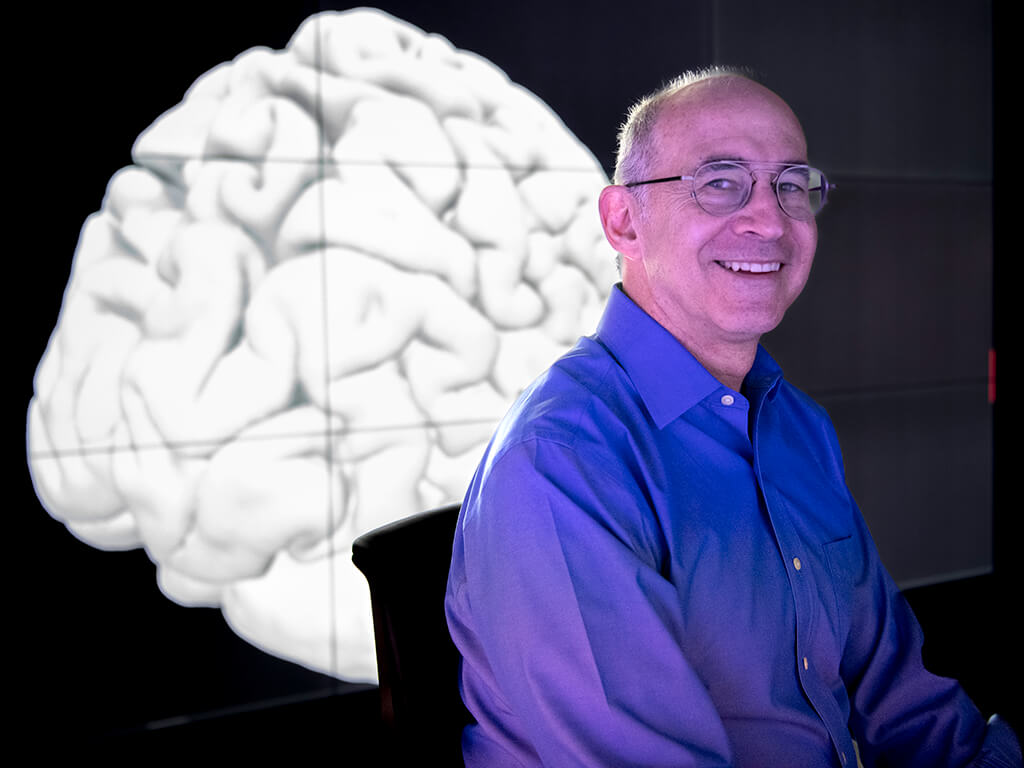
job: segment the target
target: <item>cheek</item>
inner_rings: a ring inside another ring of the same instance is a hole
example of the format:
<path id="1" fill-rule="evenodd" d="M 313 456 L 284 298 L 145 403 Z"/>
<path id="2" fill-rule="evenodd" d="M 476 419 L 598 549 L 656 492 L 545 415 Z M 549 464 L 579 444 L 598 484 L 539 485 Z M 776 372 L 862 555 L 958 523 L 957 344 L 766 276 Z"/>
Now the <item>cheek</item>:
<path id="1" fill-rule="evenodd" d="M 809 272 L 814 259 L 817 243 L 817 230 L 816 223 L 812 221 L 793 233 L 793 254 L 798 257 L 794 260 L 801 266 L 801 270 L 805 273 Z"/>
<path id="2" fill-rule="evenodd" d="M 817 240 L 816 229 L 812 229 L 806 237 L 796 242 L 794 252 L 800 256 L 792 262 L 795 268 L 791 276 L 791 287 L 793 300 L 802 291 L 808 280 L 814 260 Z"/>
<path id="3" fill-rule="evenodd" d="M 818 235 L 816 221 L 813 220 L 807 224 L 807 230 L 804 237 L 805 247 L 807 249 L 808 257 L 808 262 L 812 261 L 816 250 Z"/>

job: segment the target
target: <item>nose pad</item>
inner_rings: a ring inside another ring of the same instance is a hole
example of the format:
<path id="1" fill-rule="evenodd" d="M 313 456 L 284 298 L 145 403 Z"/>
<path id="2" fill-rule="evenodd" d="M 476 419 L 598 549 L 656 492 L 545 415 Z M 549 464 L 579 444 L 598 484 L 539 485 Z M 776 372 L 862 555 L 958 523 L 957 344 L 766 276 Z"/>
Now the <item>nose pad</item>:
<path id="1" fill-rule="evenodd" d="M 751 199 L 758 187 L 768 188 L 778 204 L 777 183 L 781 172 L 770 173 L 762 171 L 760 172 L 751 172 L 751 191 L 750 195 Z M 758 173 L 768 178 L 763 179 L 759 185 Z"/>

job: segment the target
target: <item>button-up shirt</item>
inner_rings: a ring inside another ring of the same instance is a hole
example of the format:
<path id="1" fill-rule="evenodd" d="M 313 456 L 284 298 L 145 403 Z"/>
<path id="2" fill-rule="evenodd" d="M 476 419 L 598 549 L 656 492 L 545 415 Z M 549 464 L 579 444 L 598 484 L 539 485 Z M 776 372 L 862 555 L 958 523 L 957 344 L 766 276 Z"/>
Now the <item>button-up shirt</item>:
<path id="1" fill-rule="evenodd" d="M 583 339 L 523 393 L 497 430 L 468 489 L 456 533 L 446 604 L 450 632 L 462 654 L 461 691 L 476 720 L 462 735 L 467 766 L 856 766 L 855 739 L 866 765 L 883 755 L 894 765 L 963 765 L 980 751 L 986 723 L 956 682 L 933 676 L 922 667 L 920 627 L 882 564 L 863 519 L 847 488 L 836 435 L 823 409 L 783 379 L 780 369 L 761 347 L 740 392 L 719 383 L 680 343 L 616 287 L 595 335 Z"/>

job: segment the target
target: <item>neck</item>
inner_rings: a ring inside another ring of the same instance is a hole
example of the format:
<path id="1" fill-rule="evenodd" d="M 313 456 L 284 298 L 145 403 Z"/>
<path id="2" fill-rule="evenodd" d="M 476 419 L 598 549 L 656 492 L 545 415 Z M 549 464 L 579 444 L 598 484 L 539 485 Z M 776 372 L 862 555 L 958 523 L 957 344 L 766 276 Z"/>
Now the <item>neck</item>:
<path id="1" fill-rule="evenodd" d="M 752 368 L 760 336 L 751 336 L 735 339 L 722 339 L 709 328 L 706 332 L 692 328 L 661 311 L 657 302 L 646 296 L 634 297 L 626 288 L 624 280 L 623 289 L 632 300 L 668 331 L 714 376 L 723 384 L 739 392 L 746 376 Z"/>
<path id="2" fill-rule="evenodd" d="M 757 349 L 757 340 L 745 345 L 723 345 L 712 349 L 700 348 L 693 343 L 685 340 L 678 335 L 674 334 L 677 338 L 698 361 L 714 376 L 721 382 L 735 391 L 739 392 L 746 376 L 752 367 Z"/>

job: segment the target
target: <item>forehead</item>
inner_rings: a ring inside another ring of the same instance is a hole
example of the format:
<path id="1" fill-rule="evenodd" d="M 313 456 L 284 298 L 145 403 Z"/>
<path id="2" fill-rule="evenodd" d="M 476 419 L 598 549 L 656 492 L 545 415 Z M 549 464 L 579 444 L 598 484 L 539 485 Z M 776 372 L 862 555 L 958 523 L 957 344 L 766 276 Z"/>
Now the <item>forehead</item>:
<path id="1" fill-rule="evenodd" d="M 671 164 L 672 168 L 659 168 L 663 171 L 673 172 L 704 161 L 723 158 L 780 162 L 807 162 L 806 141 L 798 119 L 782 99 L 765 87 L 741 78 L 724 77 L 698 82 L 675 94 L 660 112 L 654 132 L 656 154 L 660 165 Z"/>

